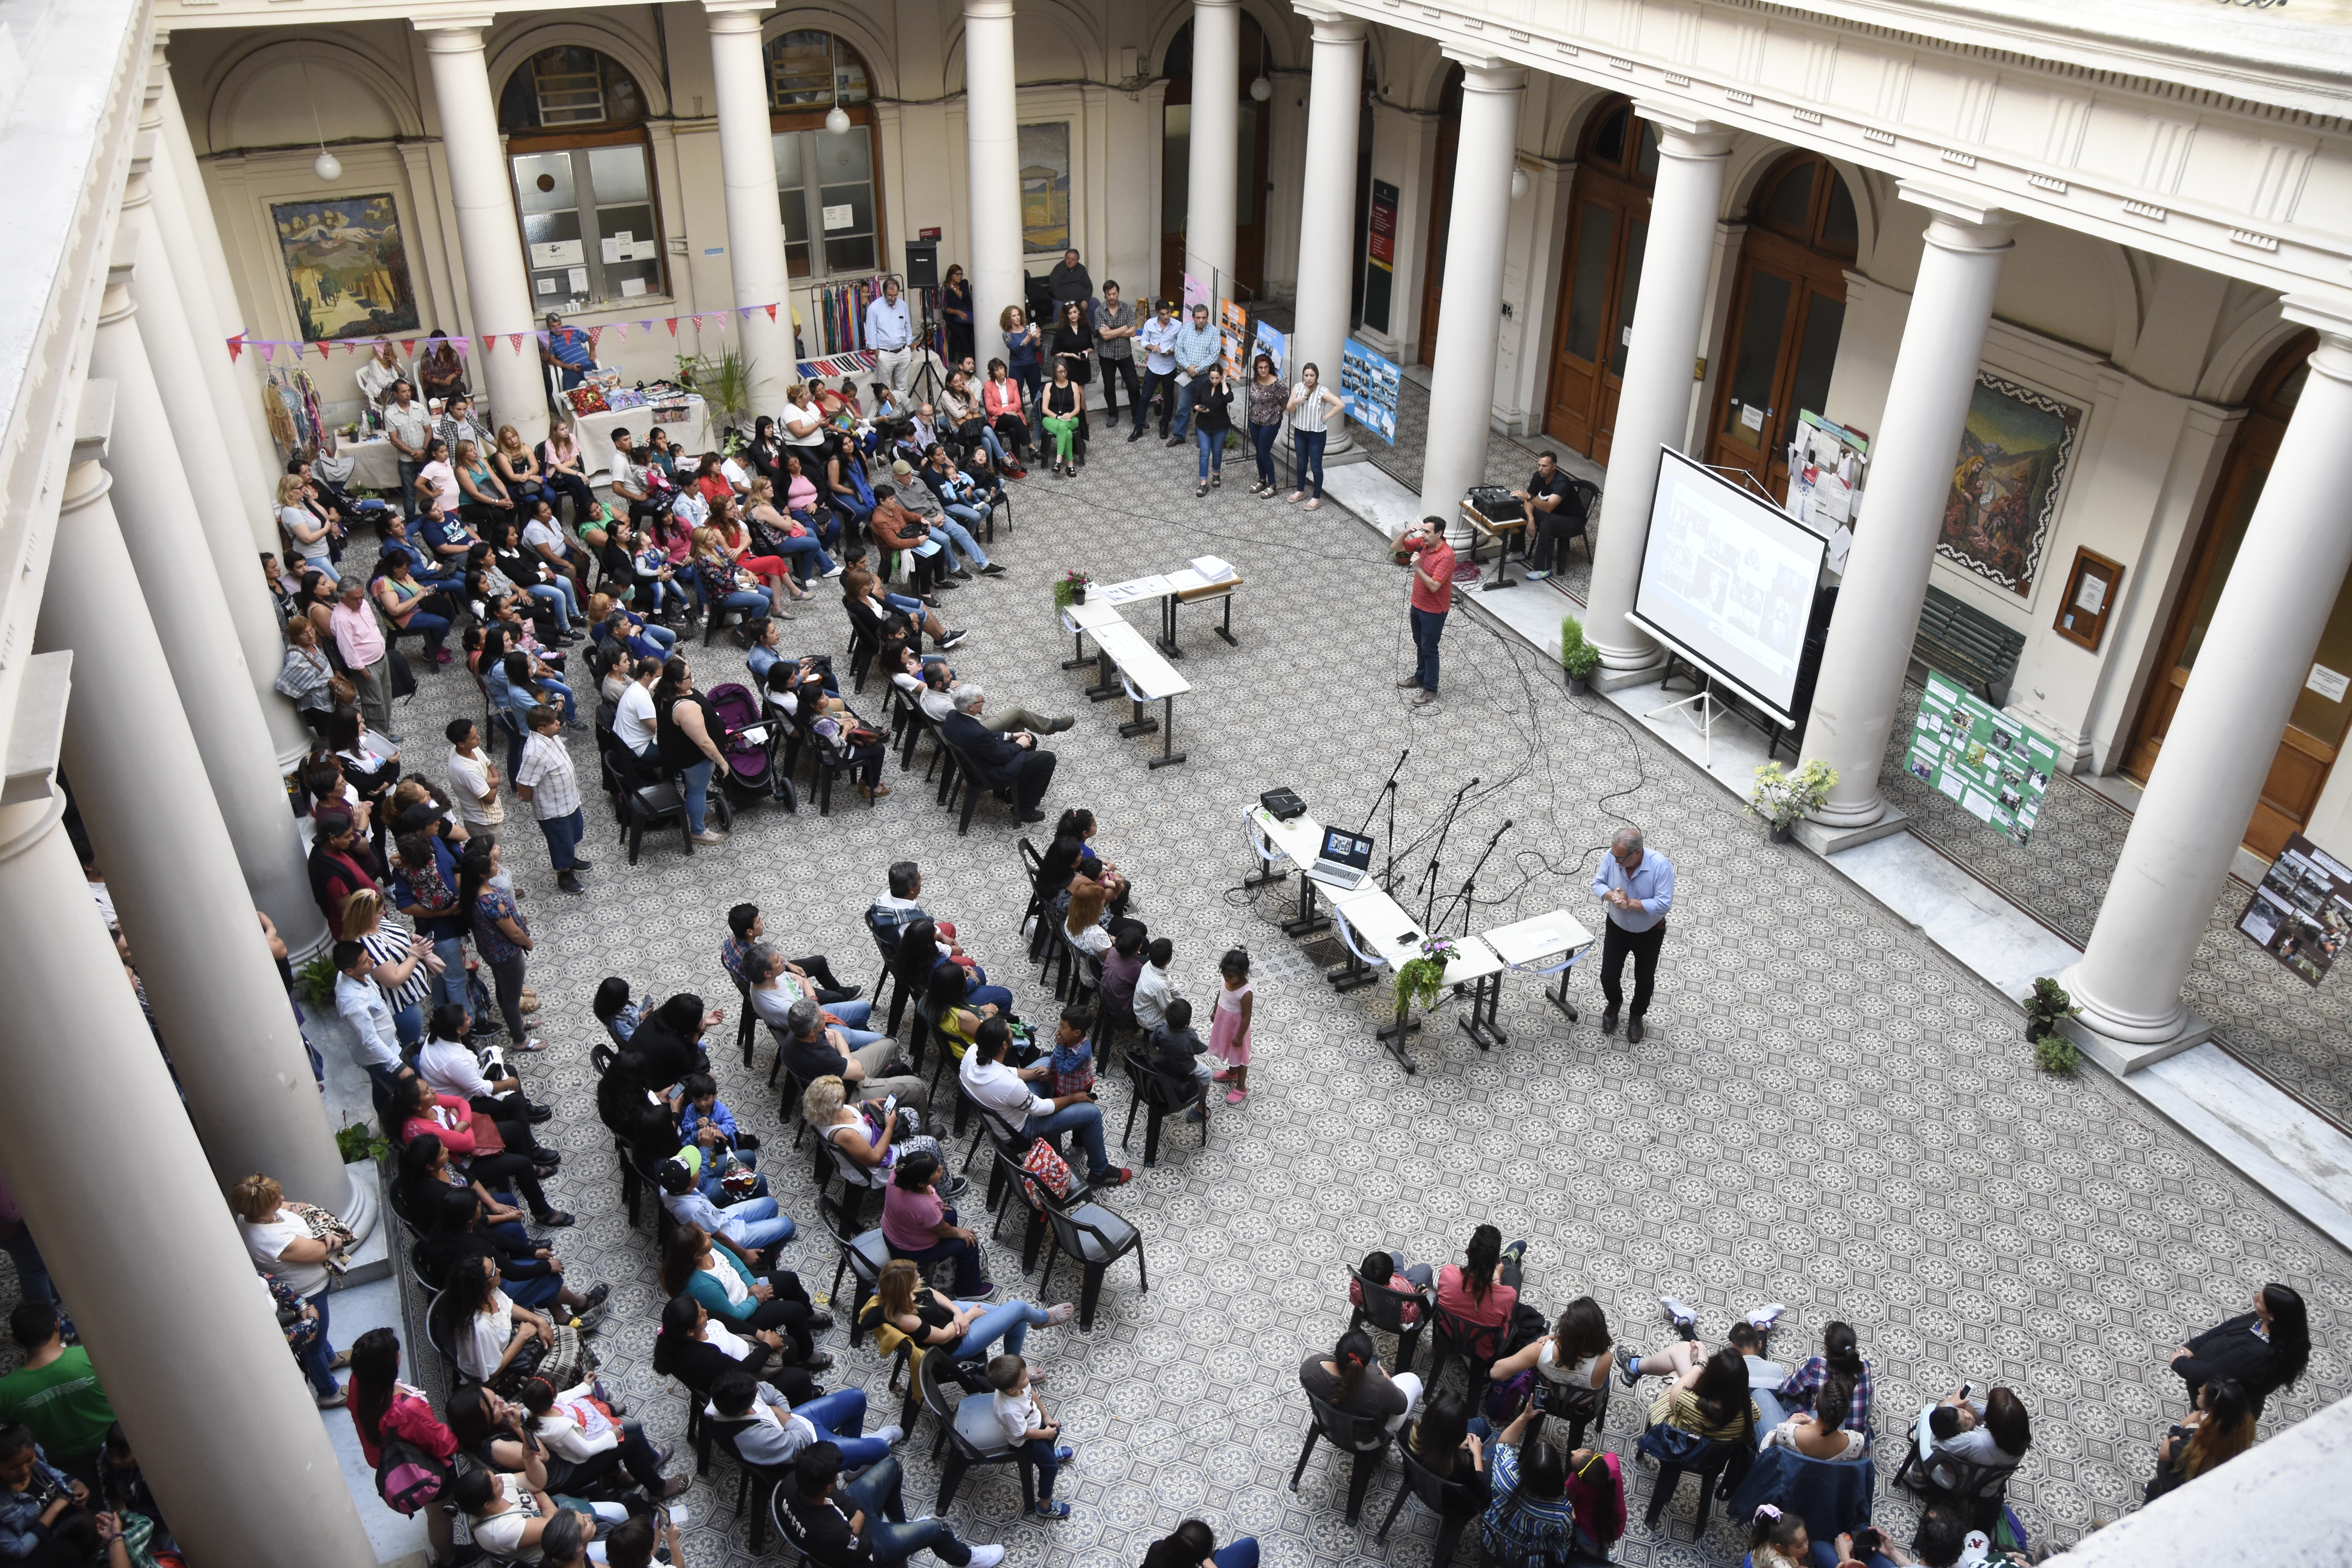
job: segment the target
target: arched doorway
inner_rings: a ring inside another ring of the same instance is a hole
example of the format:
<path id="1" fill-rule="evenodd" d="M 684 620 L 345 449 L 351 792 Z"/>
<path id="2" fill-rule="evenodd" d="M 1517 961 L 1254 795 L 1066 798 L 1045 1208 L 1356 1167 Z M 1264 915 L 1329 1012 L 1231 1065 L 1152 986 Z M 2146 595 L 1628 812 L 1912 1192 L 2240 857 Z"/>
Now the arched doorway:
<path id="1" fill-rule="evenodd" d="M 512 72 L 500 93 L 499 110 L 536 308 L 569 313 L 669 291 L 643 93 L 626 69 L 608 55 L 568 45 L 537 52 Z"/>
<path id="2" fill-rule="evenodd" d="M 1607 463 L 1638 288 L 1658 154 L 1654 130 L 1635 116 L 1629 99 L 1606 100 L 1590 117 L 1580 146 L 1568 227 L 1568 253 L 1563 268 L 1545 416 L 1546 433 L 1597 462 Z"/>
<path id="3" fill-rule="evenodd" d="M 1440 95 L 1437 138 L 1433 157 L 1430 200 L 1424 229 L 1426 234 L 1422 304 L 1417 341 L 1419 363 L 1434 366 L 1453 189 L 1465 76 L 1462 64 L 1451 62 Z"/>
<path id="4" fill-rule="evenodd" d="M 1259 23 L 1244 9 L 1240 17 L 1239 68 L 1232 90 L 1238 100 L 1237 155 L 1234 271 L 1237 282 L 1253 296 L 1263 289 L 1266 220 L 1265 195 L 1270 155 L 1271 107 L 1252 100 L 1247 90 L 1265 58 L 1266 44 Z M 1162 223 L 1162 268 L 1159 291 L 1163 298 L 1181 300 L 1189 180 L 1190 110 L 1195 89 L 1192 68 L 1192 30 L 1188 21 L 1171 39 L 1160 70 L 1167 82 L 1163 110 Z"/>
<path id="5" fill-rule="evenodd" d="M 2308 374 L 2308 358 L 2317 345 L 2316 334 L 2305 331 L 2283 347 L 2258 377 L 2215 492 L 2157 666 L 2159 673 L 2144 706 L 2123 771 L 2145 782 L 2160 751 L 2173 714 L 2197 660 L 2216 606 Z M 2276 857 L 2291 834 L 2307 824 L 2352 722 L 2352 692 L 2332 697 L 2306 684 L 2299 694 L 2244 836 L 2245 846 L 2264 858 Z M 2328 670 L 2352 674 L 2352 577 L 2340 593 L 2312 660 Z"/>
<path id="6" fill-rule="evenodd" d="M 1757 185 L 1734 286 L 1730 316 L 1720 353 L 1729 356 L 1728 374 L 1719 377 L 1708 431 L 1707 463 L 1753 473 L 1777 500 L 1787 496 L 1787 443 L 1801 411 L 1823 412 L 1846 307 L 1844 272 L 1858 255 L 1858 223 L 1855 206 L 1836 170 L 1821 154 L 1799 152 L 1780 160 Z"/>

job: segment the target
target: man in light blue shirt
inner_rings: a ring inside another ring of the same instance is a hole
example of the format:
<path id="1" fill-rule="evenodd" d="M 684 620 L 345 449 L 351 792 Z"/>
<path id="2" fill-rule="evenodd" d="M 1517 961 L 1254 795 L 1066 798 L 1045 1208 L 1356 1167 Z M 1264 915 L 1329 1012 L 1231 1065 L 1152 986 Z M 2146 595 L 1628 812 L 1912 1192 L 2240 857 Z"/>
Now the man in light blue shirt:
<path id="1" fill-rule="evenodd" d="M 336 944 L 331 954 L 338 973 L 332 992 L 337 1011 L 353 1029 L 352 1058 L 373 1078 L 388 1088 L 395 1081 L 403 1061 L 394 1015 L 382 991 L 371 976 L 376 963 L 359 942 L 346 940 Z"/>
<path id="2" fill-rule="evenodd" d="M 1652 996 L 1654 972 L 1674 895 L 1675 877 L 1671 864 L 1661 855 L 1646 852 L 1640 831 L 1624 827 L 1615 834 L 1609 854 L 1593 880 L 1592 890 L 1608 910 L 1599 980 L 1607 1005 L 1600 1024 L 1603 1034 L 1614 1033 L 1622 1005 L 1621 980 L 1624 959 L 1630 952 L 1634 962 L 1634 986 L 1627 1028 L 1628 1042 L 1638 1044 L 1643 1038 L 1643 1017 Z"/>
<path id="3" fill-rule="evenodd" d="M 1135 342 L 1145 354 L 1141 389 L 1136 405 L 1134 429 L 1139 433 L 1144 427 L 1146 409 L 1157 397 L 1159 405 L 1159 435 L 1164 439 L 1170 436 L 1170 423 L 1174 408 L 1176 394 L 1173 382 L 1176 366 L 1174 349 L 1180 330 L 1173 315 L 1173 302 L 1163 299 L 1156 303 L 1152 318 L 1139 328 Z"/>
<path id="4" fill-rule="evenodd" d="M 896 395 L 903 394 L 908 384 L 913 340 L 910 316 L 896 279 L 887 279 L 882 297 L 869 302 L 865 314 L 865 345 L 877 353 L 877 371 Z"/>
<path id="5" fill-rule="evenodd" d="M 1192 307 L 1190 321 L 1178 330 L 1173 349 L 1179 375 L 1184 378 L 1177 392 L 1174 431 L 1166 443 L 1171 446 L 1187 443 L 1191 440 L 1190 425 L 1195 389 L 1204 384 L 1205 376 L 1222 356 L 1221 336 L 1211 323 L 1207 303 L 1196 303 Z"/>

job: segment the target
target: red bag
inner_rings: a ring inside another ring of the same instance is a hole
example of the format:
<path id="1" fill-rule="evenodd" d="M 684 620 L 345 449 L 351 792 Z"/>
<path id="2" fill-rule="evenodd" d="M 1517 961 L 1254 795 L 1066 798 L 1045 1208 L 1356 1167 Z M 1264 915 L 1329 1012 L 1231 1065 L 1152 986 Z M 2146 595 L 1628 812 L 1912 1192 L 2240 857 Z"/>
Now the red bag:
<path id="1" fill-rule="evenodd" d="M 1617 1455 L 1604 1451 L 1594 1453 L 1580 1470 L 1570 1470 L 1565 1485 L 1579 1529 L 1604 1548 L 1623 1536 L 1627 1521 L 1624 1488 Z"/>
<path id="2" fill-rule="evenodd" d="M 1033 1208 L 1042 1212 L 1045 1205 L 1036 1190 L 1041 1184 L 1057 1198 L 1066 1199 L 1075 1188 L 1074 1178 L 1067 1164 L 1044 1138 L 1034 1141 L 1023 1162 L 1024 1194 Z"/>

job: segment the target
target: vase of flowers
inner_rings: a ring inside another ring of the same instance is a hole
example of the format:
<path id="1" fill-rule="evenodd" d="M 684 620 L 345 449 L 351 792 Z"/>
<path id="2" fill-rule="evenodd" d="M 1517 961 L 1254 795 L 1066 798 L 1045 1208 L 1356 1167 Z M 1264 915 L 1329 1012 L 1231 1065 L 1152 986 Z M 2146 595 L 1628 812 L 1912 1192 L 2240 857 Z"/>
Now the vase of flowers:
<path id="1" fill-rule="evenodd" d="M 1074 605 L 1085 603 L 1091 579 L 1084 571 L 1072 568 L 1054 583 L 1054 603 L 1057 610 L 1066 610 Z"/>
<path id="2" fill-rule="evenodd" d="M 1748 799 L 1748 814 L 1769 823 L 1773 842 L 1785 843 L 1791 839 L 1795 825 L 1823 804 L 1838 779 L 1837 771 L 1818 758 L 1804 763 L 1794 774 L 1789 773 L 1777 763 L 1768 763 L 1753 771 L 1758 782 Z"/>
<path id="3" fill-rule="evenodd" d="M 1399 965 L 1394 978 L 1395 998 L 1400 1007 L 1427 1006 L 1435 1002 L 1445 987 L 1444 977 L 1448 963 L 1457 945 L 1454 938 L 1434 934 L 1423 940 L 1420 954 Z"/>

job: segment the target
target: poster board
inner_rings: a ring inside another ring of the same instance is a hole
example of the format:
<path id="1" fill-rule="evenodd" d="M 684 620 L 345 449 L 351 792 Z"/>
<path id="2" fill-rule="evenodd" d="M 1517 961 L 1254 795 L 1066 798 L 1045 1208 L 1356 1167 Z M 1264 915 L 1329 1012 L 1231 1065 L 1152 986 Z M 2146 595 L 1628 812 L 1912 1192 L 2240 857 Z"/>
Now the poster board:
<path id="1" fill-rule="evenodd" d="M 1250 342 L 1250 325 L 1246 310 L 1233 300 L 1221 297 L 1218 302 L 1218 321 L 1221 342 L 1221 360 L 1229 382 L 1237 386 L 1243 383 L 1245 347 Z"/>
<path id="2" fill-rule="evenodd" d="M 1790 484 L 1786 509 L 1803 524 L 1829 541 L 1830 569 L 1842 574 L 1866 479 L 1869 452 L 1869 438 L 1863 433 L 1837 424 L 1811 411 L 1801 411 L 1788 452 Z"/>
<path id="3" fill-rule="evenodd" d="M 1917 711 L 1906 764 L 1911 773 L 1995 831 L 2021 845 L 2029 843 L 2059 757 L 2054 742 L 1973 696 L 1950 677 L 1930 671 Z"/>
<path id="4" fill-rule="evenodd" d="M 2352 933 L 2352 870 L 2298 833 L 2293 835 L 2250 900 L 2237 928 L 2309 985 L 2317 986 Z"/>
<path id="5" fill-rule="evenodd" d="M 1261 318 L 1255 328 L 1255 353 L 1263 353 L 1274 363 L 1276 380 L 1287 382 L 1287 336 Z"/>
<path id="6" fill-rule="evenodd" d="M 1399 366 L 1351 337 L 1344 342 L 1340 390 L 1348 418 L 1358 428 L 1376 434 L 1391 445 L 1394 444 L 1402 373 Z"/>

